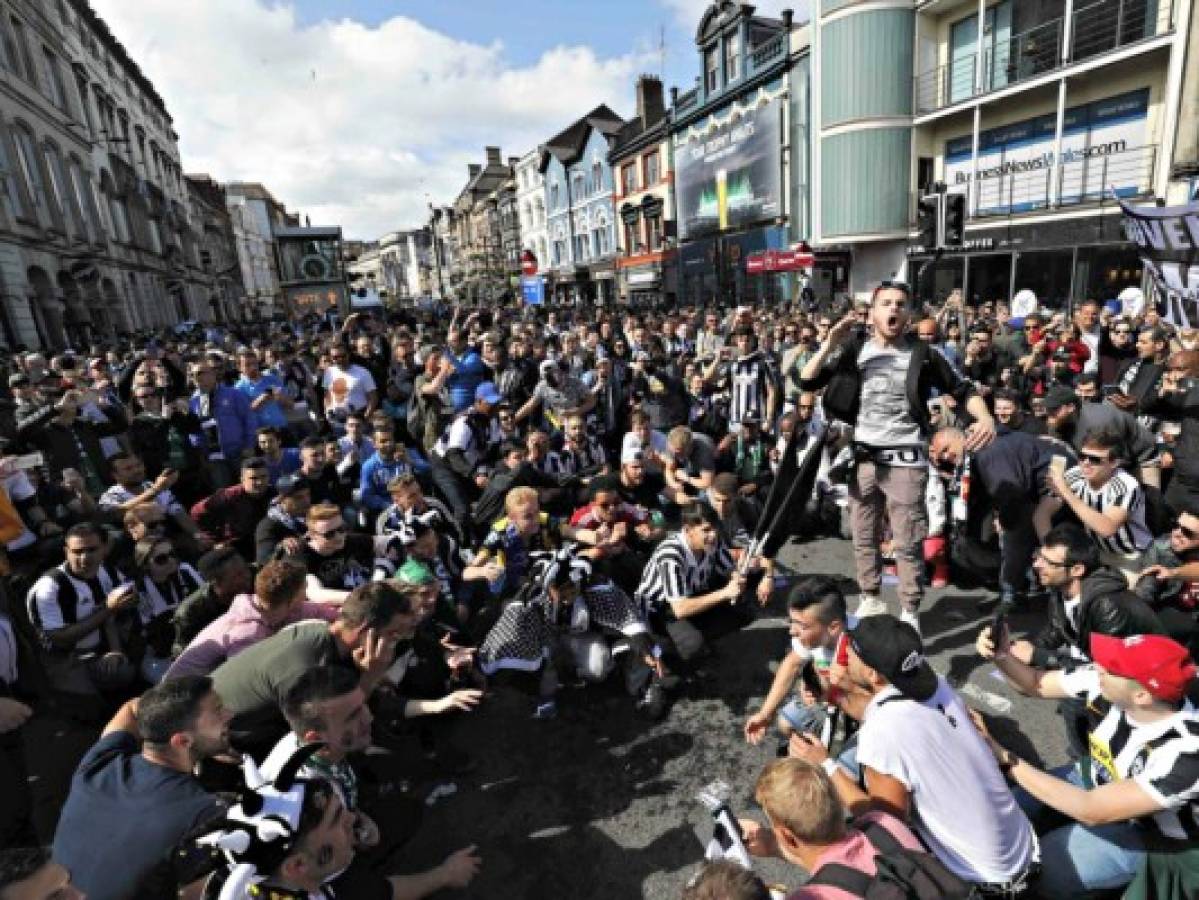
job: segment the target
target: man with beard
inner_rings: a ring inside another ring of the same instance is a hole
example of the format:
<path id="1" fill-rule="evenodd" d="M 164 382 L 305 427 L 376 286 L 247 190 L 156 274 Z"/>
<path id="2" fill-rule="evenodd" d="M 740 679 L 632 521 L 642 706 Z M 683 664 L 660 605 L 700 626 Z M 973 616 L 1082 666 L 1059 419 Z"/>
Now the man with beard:
<path id="1" fill-rule="evenodd" d="M 1050 435 L 1071 445 L 1076 452 L 1081 450 L 1084 436 L 1093 432 L 1103 431 L 1115 435 L 1120 441 L 1119 455 L 1142 484 L 1154 487 L 1160 486 L 1160 462 L 1154 435 L 1132 415 L 1108 403 L 1083 403 L 1072 389 L 1060 385 L 1051 388 L 1045 396 L 1046 420 Z"/>
<path id="2" fill-rule="evenodd" d="M 1141 328 L 1135 343 L 1136 356 L 1124 362 L 1113 380 L 1119 391 L 1108 398 L 1118 409 L 1135 414 L 1140 410 L 1140 406 L 1152 392 L 1165 372 L 1169 351 L 1169 334 L 1162 326 Z"/>
<path id="3" fill-rule="evenodd" d="M 273 495 L 266 463 L 261 457 L 252 457 L 242 462 L 239 484 L 224 488 L 195 504 L 191 510 L 191 515 L 198 527 L 200 537 L 211 546 L 232 546 L 246 559 L 255 558 L 255 534 L 259 521 L 266 516 Z"/>
<path id="4" fill-rule="evenodd" d="M 931 429 L 927 405 L 934 391 L 951 394 L 975 420 L 967 431 L 967 450 L 978 450 L 994 439 L 994 422 L 983 398 L 929 345 L 906 334 L 913 292 L 907 284 L 885 281 L 875 290 L 868 313 L 873 329 L 851 338 L 856 316 L 846 316 L 831 329 L 827 340 L 806 364 L 800 377 L 804 390 L 825 389 L 822 406 L 827 416 L 854 426 L 855 467 L 849 478 L 849 502 L 857 578 L 861 589 L 858 617 L 882 613 L 887 609 L 880 597 L 882 557 L 878 539 L 884 515 L 891 525 L 900 585 L 898 592 L 904 620 L 919 630 L 918 610 L 923 598 L 923 542 L 929 529 L 925 497 L 928 474 L 927 439 Z"/>
<path id="5" fill-rule="evenodd" d="M 771 425 L 779 406 L 778 380 L 775 369 L 768 355 L 757 347 L 757 342 L 752 327 L 741 327 L 734 334 L 735 355 L 726 348 L 719 359 L 705 373 L 705 380 L 714 381 L 719 373 L 720 380 L 726 384 L 730 394 L 729 419 L 730 432 L 736 433 L 744 419 L 751 418 Z"/>
<path id="6" fill-rule="evenodd" d="M 53 839 L 53 858 L 69 869 L 77 886 L 91 898 L 122 900 L 132 897 L 156 897 L 175 893 L 169 862 L 179 842 L 196 827 L 223 812 L 221 803 L 201 787 L 193 773 L 199 762 L 229 751 L 229 725 L 231 717 L 208 677 L 188 676 L 162 683 L 122 707 L 78 766 Z"/>

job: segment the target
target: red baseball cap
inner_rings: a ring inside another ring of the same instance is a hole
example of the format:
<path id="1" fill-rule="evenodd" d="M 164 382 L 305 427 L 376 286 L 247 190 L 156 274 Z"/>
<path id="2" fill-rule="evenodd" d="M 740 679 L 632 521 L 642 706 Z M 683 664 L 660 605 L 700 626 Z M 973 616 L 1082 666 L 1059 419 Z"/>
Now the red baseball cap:
<path id="1" fill-rule="evenodd" d="M 1196 677 L 1197 668 L 1185 647 L 1166 637 L 1155 635 L 1136 635 L 1122 638 L 1094 633 L 1091 638 L 1091 656 L 1094 662 L 1112 675 L 1137 681 L 1157 699 L 1167 702 L 1177 702 L 1184 694 L 1190 681 Z"/>

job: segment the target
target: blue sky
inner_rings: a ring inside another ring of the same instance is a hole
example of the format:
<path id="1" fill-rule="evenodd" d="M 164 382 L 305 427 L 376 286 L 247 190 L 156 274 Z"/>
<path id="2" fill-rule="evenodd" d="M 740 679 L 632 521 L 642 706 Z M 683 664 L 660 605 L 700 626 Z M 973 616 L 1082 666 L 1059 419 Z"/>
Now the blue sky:
<path id="1" fill-rule="evenodd" d="M 156 86 L 174 120 L 184 170 L 221 180 L 263 182 L 282 203 L 321 224 L 342 224 L 348 236 L 373 239 L 389 231 L 423 224 L 429 203 L 451 203 L 465 182 L 468 165 L 482 161 L 485 146 L 500 146 L 505 157 L 527 154 L 603 101 L 620 115 L 631 115 L 638 74 L 661 73 L 666 86 L 691 87 L 700 68 L 692 39 L 707 0 L 222 0 L 90 0 L 94 8 Z M 760 0 L 761 14 L 777 14 L 790 0 Z M 664 29 L 667 62 L 663 71 L 657 42 Z"/>
<path id="2" fill-rule="evenodd" d="M 690 15 L 692 9 L 704 7 L 702 2 L 646 0 L 602 0 L 588 3 L 575 0 L 376 0 L 291 0 L 303 25 L 331 19 L 350 18 L 373 27 L 396 15 L 409 16 L 436 30 L 461 39 L 483 44 L 500 41 L 512 65 L 528 65 L 536 61 L 545 51 L 559 45 L 587 44 L 601 56 L 616 57 L 633 50 L 657 50 L 664 35 L 666 71 L 656 64 L 655 74 L 664 74 L 667 86 L 676 85 L 685 91 L 700 71 L 693 38 L 700 14 Z"/>

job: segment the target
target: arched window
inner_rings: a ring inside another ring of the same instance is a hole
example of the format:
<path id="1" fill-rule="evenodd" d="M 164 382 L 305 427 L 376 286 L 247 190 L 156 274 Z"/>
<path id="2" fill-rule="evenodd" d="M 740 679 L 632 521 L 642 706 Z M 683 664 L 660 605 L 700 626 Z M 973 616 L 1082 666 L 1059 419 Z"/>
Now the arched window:
<path id="1" fill-rule="evenodd" d="M 29 211 L 26 201 L 26 195 L 27 186 L 20 184 L 18 170 L 14 162 L 7 133 L 0 129 L 0 179 L 3 183 L 3 193 L 8 197 L 13 215 L 18 218 L 28 218 Z"/>
<path id="2" fill-rule="evenodd" d="M 45 204 L 45 184 L 36 149 L 36 142 L 31 130 L 21 122 L 14 126 L 14 137 L 16 142 L 17 160 L 26 187 L 26 191 L 35 209 Z"/>
<path id="3" fill-rule="evenodd" d="M 65 228 L 68 211 L 78 230 L 82 231 L 82 225 L 78 215 L 71 207 L 68 191 L 66 175 L 61 153 L 54 144 L 47 142 L 43 146 L 43 155 L 46 165 L 50 189 L 51 211 L 61 227 Z"/>
<path id="4" fill-rule="evenodd" d="M 80 216 L 80 220 L 86 231 L 81 231 L 81 236 L 85 235 L 90 238 L 97 235 L 99 230 L 98 217 L 90 182 L 78 157 L 71 156 L 68 166 L 74 204 Z"/>
<path id="5" fill-rule="evenodd" d="M 111 221 L 111 237 L 116 241 L 122 243 L 130 243 L 131 237 L 128 215 L 124 200 L 118 195 L 111 175 L 106 171 L 101 175 L 101 191 L 106 201 Z"/>

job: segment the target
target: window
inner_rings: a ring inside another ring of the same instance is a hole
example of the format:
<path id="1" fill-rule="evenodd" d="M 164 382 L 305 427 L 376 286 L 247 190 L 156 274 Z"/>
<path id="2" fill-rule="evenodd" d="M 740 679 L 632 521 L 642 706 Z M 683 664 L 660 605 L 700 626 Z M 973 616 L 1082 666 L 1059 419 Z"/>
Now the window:
<path id="1" fill-rule="evenodd" d="M 625 197 L 637 191 L 636 169 L 635 164 L 631 163 L 623 166 L 621 172 L 622 190 Z"/>
<path id="2" fill-rule="evenodd" d="M 725 54 L 725 73 L 726 81 L 730 82 L 736 79 L 739 74 L 739 65 L 740 43 L 738 34 L 734 33 L 726 37 L 724 44 Z"/>
<path id="3" fill-rule="evenodd" d="M 594 231 L 594 244 L 596 251 L 596 255 L 599 257 L 605 256 L 610 252 L 608 236 L 608 230 L 606 225 L 602 225 Z"/>
<path id="4" fill-rule="evenodd" d="M 649 249 L 655 251 L 661 248 L 662 232 L 662 218 L 660 214 L 647 217 L 646 221 Z"/>
<path id="5" fill-rule="evenodd" d="M 624 233 L 626 253 L 630 255 L 636 254 L 638 250 L 639 239 L 636 221 L 626 221 L 624 223 Z"/>
<path id="6" fill-rule="evenodd" d="M 15 130 L 15 135 L 17 146 L 18 163 L 29 195 L 35 208 L 40 206 L 44 203 L 45 193 L 45 186 L 37 157 L 35 140 L 28 129 L 19 125 Z"/>
<path id="7" fill-rule="evenodd" d="M 13 55 L 13 73 L 24 76 L 28 81 L 36 83 L 36 75 L 28 49 L 26 33 L 24 24 L 15 17 L 10 17 L 11 35 L 15 48 Z"/>
<path id="8" fill-rule="evenodd" d="M 97 129 L 97 123 L 92 109 L 90 97 L 90 90 L 87 82 L 85 78 L 77 75 L 76 82 L 83 113 L 83 120 L 90 132 L 94 135 Z"/>
<path id="9" fill-rule="evenodd" d="M 43 47 L 43 54 L 45 90 L 46 95 L 57 108 L 66 112 L 66 94 L 62 78 L 60 65 L 57 57 L 50 49 Z"/>
<path id="10" fill-rule="evenodd" d="M 720 59 L 718 51 L 716 47 L 711 47 L 705 51 L 704 57 L 706 61 L 704 67 L 706 75 L 706 92 L 712 93 L 718 90 L 720 85 L 719 79 L 720 73 Z"/>
<path id="11" fill-rule="evenodd" d="M 579 198 L 585 196 L 584 187 L 584 177 L 582 173 L 575 173 L 572 182 L 573 193 L 572 202 L 577 202 Z"/>
<path id="12" fill-rule="evenodd" d="M 72 158 L 69 164 L 69 171 L 72 190 L 72 196 L 80 219 L 81 237 L 85 229 L 90 234 L 95 234 L 97 229 L 96 216 L 93 196 L 89 190 L 88 180 L 81 167 L 79 160 Z"/>
<path id="13" fill-rule="evenodd" d="M 644 158 L 645 178 L 645 183 L 647 187 L 657 184 L 660 179 L 660 161 L 659 152 L 656 150 L 646 154 Z"/>
<path id="14" fill-rule="evenodd" d="M 550 185 L 550 199 L 549 204 L 551 209 L 557 209 L 559 205 L 559 187 L 556 182 Z"/>
<path id="15" fill-rule="evenodd" d="M 12 213 L 18 218 L 23 218 L 27 216 L 27 210 L 21 185 L 17 182 L 17 173 L 12 163 L 8 141 L 5 135 L 0 134 L 0 177 L 4 193 L 8 198 L 11 205 Z"/>
<path id="16" fill-rule="evenodd" d="M 592 165 L 592 192 L 597 194 L 603 192 L 604 188 L 604 184 L 602 164 L 597 161 Z"/>
<path id="17" fill-rule="evenodd" d="M 65 229 L 67 215 L 71 209 L 67 191 L 67 184 L 61 155 L 56 146 L 46 143 L 43 147 L 43 154 L 49 178 L 51 202 L 50 207 L 51 211 L 61 228 Z M 78 225 L 78 217 L 72 216 L 74 224 Z"/>

